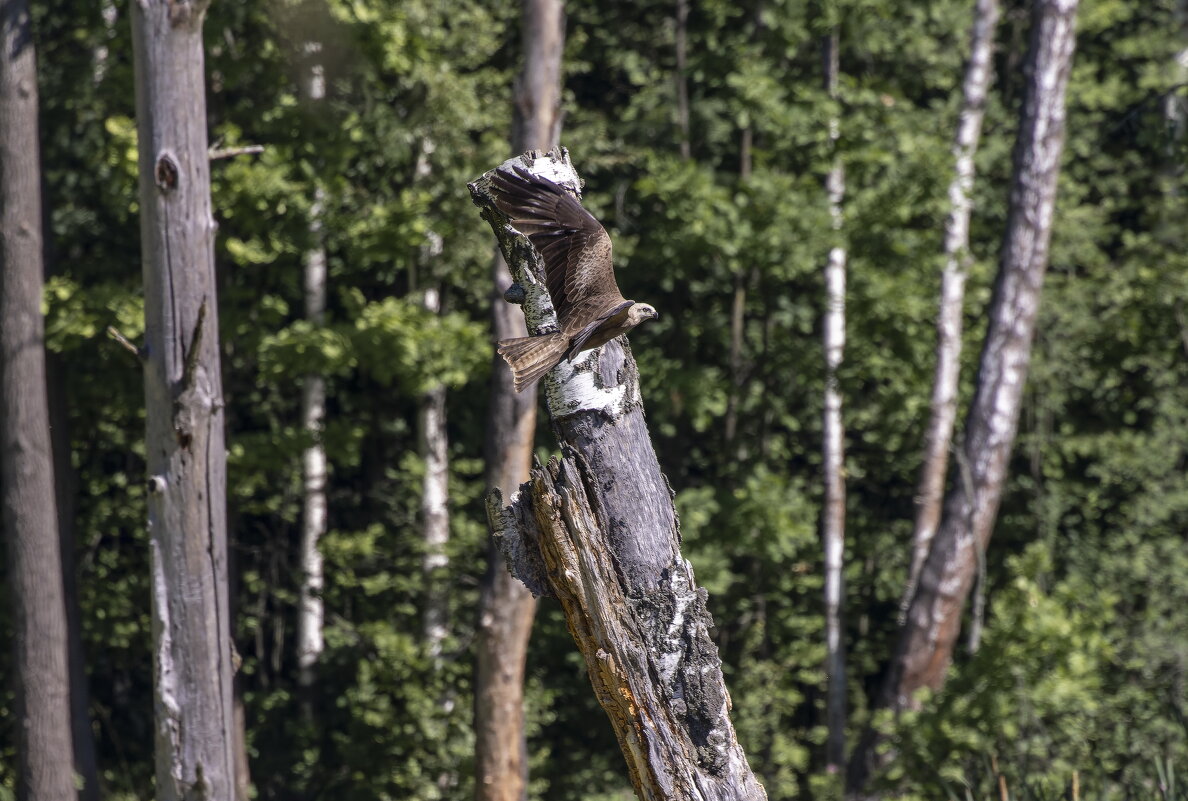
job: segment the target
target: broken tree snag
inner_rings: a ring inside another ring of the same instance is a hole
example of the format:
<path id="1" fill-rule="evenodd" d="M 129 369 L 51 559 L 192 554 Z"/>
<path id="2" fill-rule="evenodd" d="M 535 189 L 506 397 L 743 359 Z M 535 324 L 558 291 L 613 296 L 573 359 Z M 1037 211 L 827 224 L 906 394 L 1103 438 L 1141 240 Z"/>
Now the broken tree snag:
<path id="1" fill-rule="evenodd" d="M 587 667 L 596 696 L 608 714 L 621 746 L 637 796 L 650 801 L 764 801 L 766 794 L 749 767 L 729 719 L 730 699 L 723 680 L 705 591 L 696 585 L 691 565 L 681 556 L 679 529 L 671 491 L 657 461 L 644 418 L 636 365 L 623 336 L 555 368 L 544 379 L 545 396 L 563 455 L 543 467 L 538 465 L 506 508 L 498 491 L 487 498 L 491 529 L 513 573 L 536 594 L 557 596 Z M 511 296 L 522 303 L 531 335 L 556 330 L 556 317 L 543 281 L 543 263 L 533 247 L 495 208 L 489 195 L 489 172 L 470 185 L 473 198 L 494 231 L 520 290 Z M 508 171 L 515 163 L 570 189 L 578 199 L 580 182 L 564 149 L 543 154 L 534 150 L 499 167 Z"/>
<path id="2" fill-rule="evenodd" d="M 202 20 L 206 3 L 140 0 L 131 4 L 131 15 L 139 147 L 139 196 L 145 303 L 145 346 L 140 350 L 145 379 L 147 496 L 151 581 L 156 773 L 156 797 L 161 801 L 202 798 L 231 799 L 234 793 L 231 621 L 227 583 L 227 537 L 225 503 L 225 446 L 217 306 L 203 58 Z"/>

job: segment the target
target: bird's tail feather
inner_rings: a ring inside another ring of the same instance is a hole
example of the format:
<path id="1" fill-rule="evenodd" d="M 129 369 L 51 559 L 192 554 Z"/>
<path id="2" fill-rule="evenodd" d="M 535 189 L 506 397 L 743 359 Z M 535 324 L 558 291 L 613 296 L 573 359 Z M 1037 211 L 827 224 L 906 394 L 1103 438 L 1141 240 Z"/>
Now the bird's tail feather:
<path id="1" fill-rule="evenodd" d="M 540 378 L 563 359 L 566 351 L 567 340 L 560 332 L 535 336 L 501 340 L 498 344 L 498 351 L 513 371 L 515 391 L 519 392 Z"/>

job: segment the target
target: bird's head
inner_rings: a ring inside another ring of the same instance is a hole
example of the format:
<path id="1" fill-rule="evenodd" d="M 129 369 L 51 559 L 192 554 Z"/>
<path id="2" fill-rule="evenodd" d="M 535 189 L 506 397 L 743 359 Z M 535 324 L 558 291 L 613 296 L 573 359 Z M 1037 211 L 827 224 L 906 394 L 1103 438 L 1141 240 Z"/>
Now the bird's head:
<path id="1" fill-rule="evenodd" d="M 628 309 L 628 323 L 633 327 L 647 320 L 656 319 L 660 316 L 654 307 L 646 303 L 635 303 Z"/>

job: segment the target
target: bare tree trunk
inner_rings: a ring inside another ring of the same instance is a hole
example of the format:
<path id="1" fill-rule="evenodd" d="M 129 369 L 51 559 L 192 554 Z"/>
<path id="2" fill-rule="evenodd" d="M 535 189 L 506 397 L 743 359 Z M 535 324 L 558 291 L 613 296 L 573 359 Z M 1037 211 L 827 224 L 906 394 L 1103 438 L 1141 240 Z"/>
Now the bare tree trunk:
<path id="1" fill-rule="evenodd" d="M 65 801 L 76 798 L 69 691 L 67 625 L 49 420 L 41 295 L 43 282 L 43 251 L 37 74 L 29 10 L 25 0 L 6 0 L 2 5 L 3 51 L 0 55 L 0 322 L 0 516 L 6 536 L 15 646 L 19 797 L 36 801 Z"/>
<path id="2" fill-rule="evenodd" d="M 689 107 L 687 76 L 687 25 L 689 10 L 688 0 L 677 0 L 676 5 L 675 49 L 676 63 L 675 83 L 676 87 L 677 122 L 680 137 L 679 146 L 681 157 L 687 160 L 691 158 L 690 114 Z"/>
<path id="3" fill-rule="evenodd" d="M 972 258 L 969 243 L 969 225 L 975 170 L 974 158 L 979 141 L 987 95 L 993 72 L 993 48 L 999 13 L 998 0 L 976 0 L 971 33 L 971 51 L 964 78 L 962 103 L 952 152 L 955 162 L 955 173 L 949 187 L 950 210 L 945 223 L 944 252 L 940 305 L 937 323 L 937 355 L 923 465 L 918 492 L 910 571 L 901 607 L 905 614 L 917 586 L 920 573 L 941 516 L 947 466 L 957 409 L 960 360 L 962 343 L 964 287 Z"/>
<path id="4" fill-rule="evenodd" d="M 537 603 L 530 592 L 510 576 L 492 542 L 488 557 L 488 568 L 481 586 L 475 669 L 476 801 L 521 801 L 527 798 L 528 769 L 524 726 L 523 689 L 527 647 Z M 513 152 L 556 145 L 561 129 L 561 64 L 565 32 L 563 0 L 523 0 L 524 69 L 516 84 L 511 142 Z M 494 356 L 490 407 L 485 452 L 487 486 L 500 489 L 507 497 L 529 476 L 536 419 L 536 400 L 533 393 L 515 393 L 510 370 L 500 357 Z M 493 335 L 495 340 L 527 335 L 522 312 L 502 299 L 512 280 L 501 254 L 494 259 L 492 305 Z"/>
<path id="5" fill-rule="evenodd" d="M 327 464 L 323 441 L 326 390 L 324 375 L 310 372 L 303 377 L 301 411 L 302 427 L 309 441 L 302 458 L 303 514 L 300 547 L 301 581 L 297 629 L 298 684 L 305 690 L 302 705 L 307 720 L 313 720 L 311 690 L 316 681 L 318 664 L 324 648 L 323 636 L 324 612 L 322 593 L 324 584 L 323 560 L 318 544 L 327 529 Z M 311 246 L 303 258 L 305 318 L 315 325 L 324 324 L 327 287 L 326 253 L 322 238 L 324 194 L 320 181 L 315 177 L 314 198 L 310 209 L 309 226 Z M 326 94 L 323 67 L 319 59 L 321 43 L 305 42 L 305 55 L 311 59 L 305 78 L 306 101 L 319 107 Z"/>
<path id="6" fill-rule="evenodd" d="M 421 398 L 419 416 L 420 445 L 425 464 L 421 509 L 424 549 L 422 568 L 426 583 L 426 599 L 423 624 L 427 652 L 436 664 L 440 659 L 443 641 L 448 634 L 448 598 L 443 575 L 449 563 L 446 547 L 449 540 L 448 487 L 448 442 L 446 428 L 446 387 L 440 384 L 426 392 Z M 437 315 L 441 310 L 440 292 L 436 287 L 424 291 L 423 306 Z"/>
<path id="7" fill-rule="evenodd" d="M 217 308 L 205 106 L 202 25 L 206 4 L 146 0 L 131 4 L 139 146 L 139 188 L 146 325 L 145 364 L 149 530 L 150 540 L 156 741 L 156 794 L 161 801 L 198 797 L 230 799 L 234 793 L 231 644 L 227 584 L 224 417 L 220 369 Z"/>
<path id="8" fill-rule="evenodd" d="M 997 280 L 989 312 L 990 320 L 980 360 L 976 392 L 966 423 L 965 438 L 957 458 L 968 466 L 969 479 L 956 482 L 946 497 L 943 518 L 923 566 L 918 587 L 910 605 L 878 707 L 899 711 L 917 706 L 916 693 L 922 688 L 938 689 L 944 682 L 960 626 L 962 612 L 992 532 L 1016 431 L 1048 254 L 1065 122 L 1064 96 L 1072 61 L 1077 0 L 1037 0 L 1026 72 L 1028 79 L 1016 149 L 1008 216 Z M 861 757 L 852 762 L 850 789 L 861 790 L 872 767 L 878 735 L 868 731 Z"/>
<path id="9" fill-rule="evenodd" d="M 845 190 L 844 167 L 836 154 L 826 181 L 835 243 L 830 252 L 825 270 L 826 308 L 823 335 L 826 364 L 822 461 L 824 477 L 824 503 L 822 525 L 824 552 L 824 576 L 827 692 L 826 709 L 827 726 L 826 763 L 828 773 L 840 773 L 845 765 L 846 687 L 843 615 L 843 581 L 845 521 L 844 431 L 842 420 L 842 399 L 837 378 L 844 354 L 845 338 L 845 298 L 847 253 L 839 239 L 843 221 L 841 206 Z M 836 28 L 824 41 L 825 85 L 831 99 L 837 100 L 839 67 L 838 34 Z M 835 147 L 839 137 L 839 120 L 834 116 L 830 121 L 830 138 Z"/>
<path id="10" fill-rule="evenodd" d="M 59 536 L 59 545 L 67 630 L 67 649 L 72 735 L 76 773 L 80 779 L 79 801 L 99 801 L 99 776 L 97 756 L 90 712 L 90 695 L 85 652 L 82 639 L 81 616 L 77 591 L 77 568 L 75 550 L 75 516 L 78 481 L 72 463 L 72 451 L 69 430 L 69 414 L 62 360 L 59 355 L 46 351 L 47 389 Z"/>
<path id="11" fill-rule="evenodd" d="M 571 631 L 584 657 L 594 689 L 618 736 L 638 797 L 657 800 L 766 799 L 765 793 L 750 770 L 729 718 L 730 705 L 717 652 L 708 632 L 713 623 L 706 608 L 707 594 L 695 584 L 691 566 L 681 555 L 672 493 L 656 459 L 644 419 L 635 363 L 622 338 L 550 372 L 544 380 L 546 398 L 563 450 L 563 460 L 532 471 L 531 488 L 511 498 L 512 506 L 503 509 L 503 494 L 495 488 L 487 500 L 492 529 L 515 574 L 537 592 L 549 592 L 560 599 Z M 523 236 L 515 234 L 490 200 L 490 172 L 471 185 L 472 196 L 493 228 L 520 288 L 530 332 L 557 323 L 541 281 L 540 257 Z M 501 167 L 519 163 L 576 191 L 579 180 L 563 150 L 561 156 L 528 154 Z"/>

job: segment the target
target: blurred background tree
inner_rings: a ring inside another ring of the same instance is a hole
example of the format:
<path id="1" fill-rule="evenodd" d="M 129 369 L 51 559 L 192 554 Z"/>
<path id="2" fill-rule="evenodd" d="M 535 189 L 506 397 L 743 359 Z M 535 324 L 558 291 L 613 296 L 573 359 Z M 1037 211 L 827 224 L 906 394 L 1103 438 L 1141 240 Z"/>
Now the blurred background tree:
<path id="1" fill-rule="evenodd" d="M 511 155 L 512 96 L 523 53 L 520 7 L 463 0 L 213 2 L 205 24 L 209 137 L 220 148 L 259 143 L 265 151 L 211 163 L 226 418 L 232 598 L 252 793 L 263 799 L 455 799 L 473 796 L 472 676 L 479 590 L 487 559 L 482 456 L 489 398 L 491 237 L 471 205 L 465 183 Z M 710 597 L 740 740 L 772 799 L 833 796 L 838 785 L 826 768 L 821 451 L 825 376 L 822 265 L 834 241 L 824 180 L 836 156 L 845 165 L 846 353 L 837 375 L 846 433 L 844 591 L 850 746 L 862 732 L 892 653 L 907 573 L 934 362 L 944 220 L 973 0 L 610 2 L 566 5 L 562 139 L 587 182 L 584 201 L 615 237 L 620 287 L 662 311 L 633 341 L 658 456 L 677 495 L 686 551 Z M 1181 0 L 1082 0 L 1051 257 L 1020 429 L 986 566 L 986 628 L 977 654 L 957 653 L 949 682 L 891 732 L 897 758 L 878 786 L 896 798 L 998 797 L 1000 777 L 1014 797 L 1107 799 L 1184 797 L 1173 777 L 1188 764 L 1188 639 L 1188 245 L 1185 241 L 1185 11 Z M 74 571 L 103 797 L 146 798 L 154 792 L 142 374 L 134 359 L 102 334 L 112 324 L 137 343 L 143 336 L 130 28 L 126 3 L 33 2 L 39 77 L 47 271 L 46 336 L 69 437 Z M 619 753 L 555 604 L 542 602 L 529 650 L 526 691 L 530 799 L 629 799 Z M 974 185 L 959 407 L 968 405 L 1005 218 L 1031 6 L 1004 1 Z M 326 533 L 322 535 L 324 636 L 315 682 L 302 687 L 297 634 L 302 594 L 303 452 L 319 438 L 302 420 L 302 386 L 310 374 L 325 380 Z M 426 572 L 421 506 L 426 467 L 415 422 L 426 392 L 445 386 L 450 531 L 445 576 Z M 15 789 L 14 661 L 0 656 L 0 794 Z M 322 247 L 328 276 L 324 318 L 305 313 L 303 260 Z M 836 101 L 823 89 L 820 38 L 835 28 L 842 54 Z M 427 599 L 444 602 L 449 629 L 432 648 L 424 635 Z M 318 41 L 325 97 L 306 92 L 309 41 Z M 424 308 L 425 287 L 440 288 L 440 313 Z M 6 639 L 15 628 L 7 605 L 0 617 Z M 553 445 L 542 419 L 537 453 Z"/>

